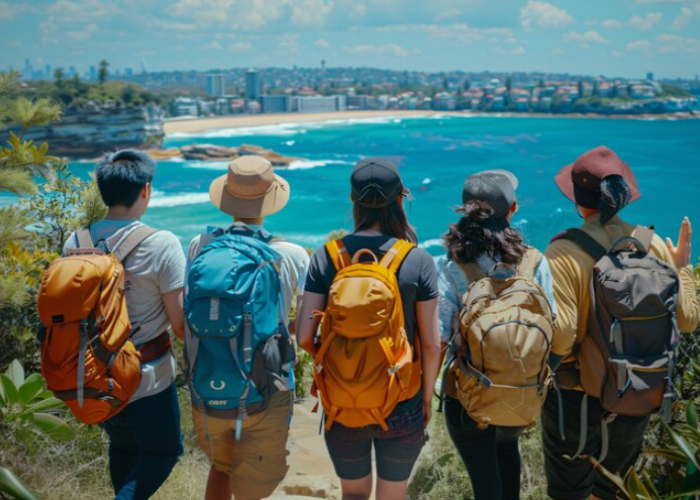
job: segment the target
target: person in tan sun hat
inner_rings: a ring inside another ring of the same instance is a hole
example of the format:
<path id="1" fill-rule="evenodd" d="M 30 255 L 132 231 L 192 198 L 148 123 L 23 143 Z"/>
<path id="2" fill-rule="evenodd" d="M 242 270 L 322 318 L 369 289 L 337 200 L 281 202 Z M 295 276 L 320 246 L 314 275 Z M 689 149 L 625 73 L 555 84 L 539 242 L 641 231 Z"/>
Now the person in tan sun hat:
<path id="1" fill-rule="evenodd" d="M 269 497 L 284 478 L 288 469 L 286 448 L 293 397 L 293 370 L 289 369 L 293 358 L 289 345 L 279 341 L 270 346 L 270 341 L 260 345 L 251 363 L 250 378 L 264 394 L 264 404 L 252 403 L 249 395 L 240 396 L 247 406 L 242 419 L 240 408 L 235 416 L 217 410 L 218 406 L 207 406 L 193 396 L 192 412 L 198 443 L 212 463 L 206 489 L 206 500 L 230 499 L 233 494 L 235 498 L 258 499 Z M 227 258 L 206 260 L 204 250 L 209 254 L 228 241 L 232 255 L 244 256 L 244 251 L 261 247 L 265 255 L 273 255 L 276 261 L 281 293 L 271 292 L 266 295 L 279 297 L 279 323 L 287 323 L 294 296 L 302 293 L 310 257 L 302 247 L 274 237 L 263 228 L 264 218 L 282 210 L 290 199 L 290 184 L 274 172 L 271 163 L 264 158 L 250 155 L 238 158 L 230 163 L 226 174 L 215 179 L 210 185 L 210 196 L 213 204 L 224 213 L 233 217 L 233 223 L 227 229 L 219 228 L 196 237 L 191 242 L 188 253 L 186 289 L 186 305 L 190 303 L 189 294 L 198 295 L 197 274 L 221 276 L 220 283 L 231 282 L 228 287 L 237 293 L 247 285 L 237 280 L 244 267 L 233 265 L 221 269 L 220 273 L 208 273 L 206 267 L 208 261 L 225 264 L 237 260 Z M 236 324 L 236 314 L 217 300 L 215 306 L 214 328 Z M 265 377 L 262 383 L 256 383 L 255 376 L 258 357 L 264 362 L 263 373 L 271 366 L 281 366 L 279 373 Z M 202 343 L 201 336 L 191 334 L 197 325 L 188 317 L 187 352 L 191 343 Z M 221 397 L 209 402 L 216 405 L 226 403 L 223 390 L 224 381 L 206 381 L 214 389 L 222 388 Z M 202 351 L 201 346 L 197 355 L 191 359 L 195 376 Z M 230 357 L 231 367 L 225 366 L 225 371 L 238 373 L 235 359 Z M 254 332 L 266 319 L 253 316 Z M 212 319 L 208 304 L 204 315 Z M 286 324 L 282 328 L 292 330 L 294 326 Z M 257 300 L 259 289 L 250 300 Z M 280 338 L 279 333 L 270 339 Z M 217 363 L 230 363 L 226 360 Z"/>
<path id="2" fill-rule="evenodd" d="M 238 158 L 230 163 L 227 174 L 215 179 L 210 186 L 210 196 L 214 205 L 223 212 L 236 218 L 257 219 L 276 213 L 285 207 L 290 198 L 290 187 L 287 181 L 280 176 L 274 173 L 270 162 L 264 158 L 250 155 Z"/>

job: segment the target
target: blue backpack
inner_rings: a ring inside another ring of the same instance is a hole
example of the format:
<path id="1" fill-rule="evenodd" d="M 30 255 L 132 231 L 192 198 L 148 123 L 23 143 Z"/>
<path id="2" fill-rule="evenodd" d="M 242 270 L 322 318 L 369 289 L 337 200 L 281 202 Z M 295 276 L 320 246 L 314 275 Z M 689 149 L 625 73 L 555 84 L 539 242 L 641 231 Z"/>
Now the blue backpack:
<path id="1" fill-rule="evenodd" d="M 281 256 L 268 245 L 274 239 L 262 230 L 254 233 L 250 229 L 233 227 L 227 231 L 220 229 L 202 236 L 204 245 L 191 264 L 187 278 L 187 295 L 185 301 L 185 315 L 189 330 L 185 340 L 185 361 L 187 378 L 193 404 L 200 410 L 214 417 L 237 419 L 236 438 L 240 438 L 242 420 L 247 416 L 265 409 L 272 395 L 279 391 L 289 391 L 293 386 L 293 349 L 287 328 L 279 272 Z"/>

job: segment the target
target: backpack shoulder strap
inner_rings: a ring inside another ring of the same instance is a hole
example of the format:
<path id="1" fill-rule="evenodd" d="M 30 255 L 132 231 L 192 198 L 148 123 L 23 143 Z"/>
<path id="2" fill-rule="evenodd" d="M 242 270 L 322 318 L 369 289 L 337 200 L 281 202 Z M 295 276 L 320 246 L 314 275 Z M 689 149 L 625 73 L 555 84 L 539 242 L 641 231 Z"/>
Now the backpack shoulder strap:
<path id="1" fill-rule="evenodd" d="M 465 274 L 467 278 L 470 285 L 475 282 L 488 276 L 487 275 L 478 263 L 474 262 L 465 263 L 461 262 L 456 262 Z"/>
<path id="2" fill-rule="evenodd" d="M 396 241 L 386 254 L 382 258 L 379 264 L 387 268 L 393 272 L 396 273 L 408 254 L 415 246 L 415 245 L 405 240 L 400 240 Z"/>
<path id="3" fill-rule="evenodd" d="M 132 252 L 146 239 L 157 232 L 159 230 L 146 226 L 139 226 L 130 232 L 117 246 L 113 251 L 113 252 L 117 259 L 121 262 Z"/>
<path id="4" fill-rule="evenodd" d="M 532 278 L 534 277 L 543 257 L 542 253 L 534 247 L 532 247 L 527 250 L 517 268 L 518 274 L 525 277 Z"/>
<path id="5" fill-rule="evenodd" d="M 591 236 L 581 229 L 576 228 L 574 229 L 569 229 L 554 238 L 552 242 L 562 239 L 571 241 L 575 243 L 594 259 L 596 262 L 603 258 L 607 253 L 607 249 Z"/>
<path id="6" fill-rule="evenodd" d="M 76 230 L 75 234 L 77 241 L 77 248 L 94 248 L 94 244 L 91 235 L 90 230 L 90 226 L 87 226 Z"/>
<path id="7" fill-rule="evenodd" d="M 326 243 L 325 247 L 327 252 L 337 271 L 339 271 L 352 264 L 350 256 L 342 240 L 340 239 Z"/>

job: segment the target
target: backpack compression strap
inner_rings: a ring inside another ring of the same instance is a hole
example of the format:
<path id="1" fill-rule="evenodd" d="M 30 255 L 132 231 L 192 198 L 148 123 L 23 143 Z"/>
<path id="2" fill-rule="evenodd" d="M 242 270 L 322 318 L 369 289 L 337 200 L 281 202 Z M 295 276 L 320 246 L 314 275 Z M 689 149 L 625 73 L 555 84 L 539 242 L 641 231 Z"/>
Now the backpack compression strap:
<path id="1" fill-rule="evenodd" d="M 327 252 L 337 271 L 339 271 L 345 267 L 349 266 L 352 264 L 350 256 L 342 240 L 340 239 L 326 243 L 325 247 Z"/>
<path id="2" fill-rule="evenodd" d="M 591 236 L 583 230 L 577 228 L 575 229 L 569 229 L 554 238 L 552 242 L 562 239 L 571 241 L 575 243 L 594 259 L 596 262 L 603 258 L 607 253 L 607 249 Z"/>
<path id="3" fill-rule="evenodd" d="M 90 231 L 90 226 L 89 226 L 78 229 L 76 232 L 77 246 L 79 248 L 94 248 L 94 243 L 93 243 Z"/>
<path id="4" fill-rule="evenodd" d="M 397 241 L 382 258 L 379 264 L 396 273 L 408 254 L 415 246 L 415 245 L 405 240 L 397 240 Z"/>

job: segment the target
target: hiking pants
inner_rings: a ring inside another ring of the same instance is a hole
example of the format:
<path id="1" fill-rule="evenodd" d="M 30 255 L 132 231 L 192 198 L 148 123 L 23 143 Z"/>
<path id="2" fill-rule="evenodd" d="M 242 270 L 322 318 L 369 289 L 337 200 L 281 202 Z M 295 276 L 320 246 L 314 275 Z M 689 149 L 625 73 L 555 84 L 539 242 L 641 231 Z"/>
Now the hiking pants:
<path id="1" fill-rule="evenodd" d="M 579 449 L 582 425 L 582 403 L 585 393 L 577 390 L 565 390 L 561 389 L 565 439 L 560 438 L 558 396 L 556 391 L 550 391 L 543 409 L 542 424 L 544 454 L 549 496 L 558 500 L 584 500 L 592 494 L 604 500 L 617 500 L 618 489 L 605 476 L 594 467 L 589 458 L 599 459 L 602 452 L 603 442 L 601 431 L 603 419 L 607 414 L 600 404 L 600 400 L 589 396 L 587 404 L 586 437 L 581 455 L 578 459 L 572 460 L 566 457 L 574 457 Z M 649 421 L 649 417 L 634 417 L 618 415 L 608 426 L 608 450 L 602 465 L 608 470 L 623 477 L 635 463 L 641 453 L 644 437 Z"/>
<path id="2" fill-rule="evenodd" d="M 483 430 L 478 428 L 476 422 L 468 416 L 459 400 L 446 396 L 444 411 L 447 429 L 466 467 L 471 479 L 475 500 L 518 500 L 520 496 L 521 459 L 518 440 L 525 427 L 506 427 L 490 426 Z"/>
<path id="3" fill-rule="evenodd" d="M 180 413 L 176 387 L 173 383 L 169 388 L 158 394 L 140 399 L 130 404 L 120 413 L 100 426 L 108 433 L 110 441 L 109 454 L 111 479 L 115 492 L 115 500 L 147 500 L 158 490 L 168 477 L 183 451 L 180 426 Z"/>

